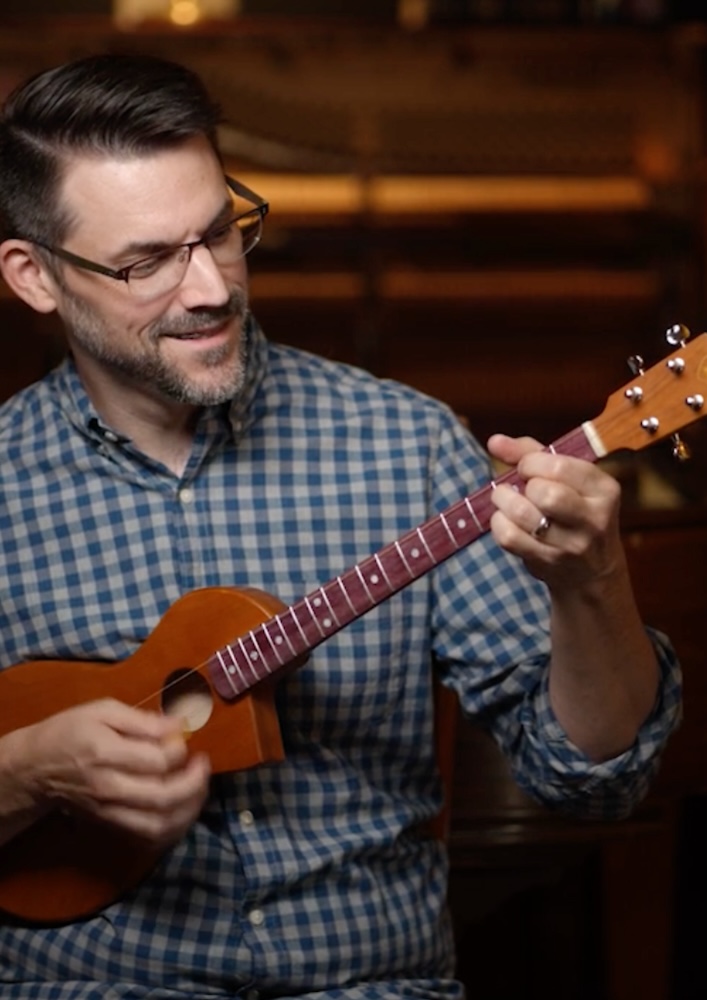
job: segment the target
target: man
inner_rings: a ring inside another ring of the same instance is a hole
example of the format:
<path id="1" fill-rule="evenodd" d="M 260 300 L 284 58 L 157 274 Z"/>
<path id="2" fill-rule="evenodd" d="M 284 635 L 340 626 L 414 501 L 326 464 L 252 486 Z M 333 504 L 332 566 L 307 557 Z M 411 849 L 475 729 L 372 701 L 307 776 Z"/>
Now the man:
<path id="1" fill-rule="evenodd" d="M 588 816 L 621 816 L 642 796 L 679 709 L 677 668 L 666 642 L 642 628 L 633 600 L 617 526 L 619 487 L 594 465 L 499 435 L 488 444 L 495 457 L 516 467 L 525 489 L 497 486 L 491 532 L 319 646 L 305 665 L 280 680 L 276 702 L 286 753 L 284 761 L 211 777 L 205 754 L 190 753 L 178 720 L 112 699 L 95 699 L 8 731 L 0 740 L 0 836 L 7 845 L 55 808 L 92 817 L 165 850 L 154 872 L 98 913 L 56 927 L 18 926 L 8 918 L 0 929 L 0 978 L 2 998 L 170 998 L 232 996 L 459 997 L 444 906 L 446 867 L 443 845 L 420 832 L 440 804 L 432 748 L 431 664 L 503 746 L 522 785 L 545 802 Z M 1 267 L 7 283 L 31 308 L 63 317 L 70 356 L 54 373 L 8 402 L 0 412 L 1 664 L 45 659 L 122 661 L 142 644 L 177 597 L 202 586 L 251 586 L 294 602 L 488 481 L 484 454 L 446 408 L 410 389 L 266 341 L 248 311 L 245 255 L 257 242 L 266 208 L 262 199 L 225 176 L 214 136 L 219 114 L 197 79 L 181 67 L 144 57 L 98 56 L 41 74 L 9 98 L 0 127 Z"/>

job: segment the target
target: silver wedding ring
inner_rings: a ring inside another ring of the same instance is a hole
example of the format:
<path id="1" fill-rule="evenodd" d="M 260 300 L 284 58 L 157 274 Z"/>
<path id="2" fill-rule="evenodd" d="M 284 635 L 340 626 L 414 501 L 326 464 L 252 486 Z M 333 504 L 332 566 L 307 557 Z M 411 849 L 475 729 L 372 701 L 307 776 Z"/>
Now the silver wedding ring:
<path id="1" fill-rule="evenodd" d="M 551 521 L 546 515 L 542 515 L 538 523 L 531 533 L 532 537 L 542 541 L 551 526 Z"/>

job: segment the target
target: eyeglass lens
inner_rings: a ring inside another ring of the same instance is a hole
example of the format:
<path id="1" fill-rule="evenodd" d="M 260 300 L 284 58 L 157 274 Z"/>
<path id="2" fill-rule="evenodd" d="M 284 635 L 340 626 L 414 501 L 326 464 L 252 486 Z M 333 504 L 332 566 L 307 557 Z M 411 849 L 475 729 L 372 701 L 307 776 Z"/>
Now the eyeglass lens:
<path id="1" fill-rule="evenodd" d="M 129 270 L 128 277 L 128 288 L 135 297 L 142 299 L 157 297 L 177 288 L 185 276 L 194 247 L 179 247 L 148 259 Z M 222 268 L 231 266 L 253 249 L 260 239 L 262 228 L 262 218 L 259 210 L 254 210 L 206 234 L 201 243 L 208 248 L 215 263 Z"/>

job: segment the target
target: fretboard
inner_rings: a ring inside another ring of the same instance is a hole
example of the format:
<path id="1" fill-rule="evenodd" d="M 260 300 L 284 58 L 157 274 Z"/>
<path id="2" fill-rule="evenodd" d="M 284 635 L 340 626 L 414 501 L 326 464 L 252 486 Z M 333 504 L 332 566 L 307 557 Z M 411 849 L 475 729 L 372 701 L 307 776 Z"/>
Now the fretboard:
<path id="1" fill-rule="evenodd" d="M 522 479 L 511 469 L 472 495 L 467 496 L 293 604 L 285 610 L 216 652 L 205 665 L 216 691 L 226 700 L 232 700 L 262 681 L 286 668 L 330 637 L 442 563 L 488 531 L 495 506 L 490 498 L 493 490 L 503 483 L 523 489 Z M 556 441 L 548 450 L 593 461 L 597 458 L 584 425 Z"/>

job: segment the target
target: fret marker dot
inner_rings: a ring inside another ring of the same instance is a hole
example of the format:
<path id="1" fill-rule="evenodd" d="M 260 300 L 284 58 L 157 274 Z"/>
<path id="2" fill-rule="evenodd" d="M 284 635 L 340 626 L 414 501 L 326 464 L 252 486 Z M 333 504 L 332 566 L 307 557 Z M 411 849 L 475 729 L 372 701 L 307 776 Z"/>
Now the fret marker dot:
<path id="1" fill-rule="evenodd" d="M 420 550 L 417 548 L 413 548 L 411 551 L 411 556 L 415 559 L 419 558 L 420 554 Z"/>
<path id="2" fill-rule="evenodd" d="M 283 638 L 279 635 L 275 637 L 275 641 L 276 645 L 281 645 L 283 642 Z"/>
<path id="3" fill-rule="evenodd" d="M 326 618 L 323 620 L 323 624 L 325 628 L 330 628 L 332 624 L 332 620 L 330 618 Z"/>
<path id="4" fill-rule="evenodd" d="M 464 518 L 460 518 L 457 523 L 458 528 L 460 529 L 464 529 L 467 523 Z"/>
<path id="5" fill-rule="evenodd" d="M 373 584 L 377 584 L 379 582 L 379 578 L 377 574 L 373 574 L 370 578 L 370 582 Z"/>
<path id="6" fill-rule="evenodd" d="M 236 670 L 234 665 L 231 665 L 228 669 L 228 673 L 231 674 L 235 674 Z"/>
<path id="7" fill-rule="evenodd" d="M 255 650 L 250 653 L 250 659 L 255 662 L 258 658 L 258 654 Z"/>
<path id="8" fill-rule="evenodd" d="M 314 598 L 312 603 L 314 607 L 320 607 L 322 603 L 321 598 L 317 597 L 315 598 Z"/>

